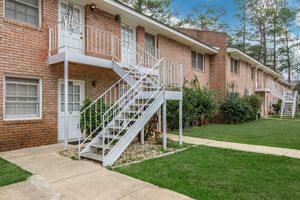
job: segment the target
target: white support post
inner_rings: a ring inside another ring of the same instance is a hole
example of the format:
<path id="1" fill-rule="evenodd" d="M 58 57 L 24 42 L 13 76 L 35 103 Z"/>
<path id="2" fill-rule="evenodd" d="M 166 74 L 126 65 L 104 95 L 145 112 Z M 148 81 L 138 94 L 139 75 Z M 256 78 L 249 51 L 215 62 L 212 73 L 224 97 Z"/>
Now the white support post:
<path id="1" fill-rule="evenodd" d="M 162 129 L 162 125 L 161 122 L 162 124 L 161 119 L 161 106 L 158 110 L 158 130 L 161 131 Z"/>
<path id="2" fill-rule="evenodd" d="M 144 135 L 145 131 L 144 133 L 144 127 L 143 127 L 140 134 L 141 134 L 141 144 L 144 145 L 145 143 L 144 139 Z"/>
<path id="3" fill-rule="evenodd" d="M 167 148 L 167 129 L 166 124 L 167 126 L 166 117 L 166 108 L 167 110 L 166 105 L 166 99 L 164 99 L 163 108 L 163 149 L 166 150 Z"/>
<path id="4" fill-rule="evenodd" d="M 68 84 L 69 80 L 68 75 L 68 62 L 67 51 L 65 52 L 64 69 L 64 106 L 64 116 L 65 114 L 64 123 L 64 148 L 67 149 L 68 147 Z"/>
<path id="5" fill-rule="evenodd" d="M 179 144 L 182 145 L 182 100 L 180 100 L 179 103 Z"/>

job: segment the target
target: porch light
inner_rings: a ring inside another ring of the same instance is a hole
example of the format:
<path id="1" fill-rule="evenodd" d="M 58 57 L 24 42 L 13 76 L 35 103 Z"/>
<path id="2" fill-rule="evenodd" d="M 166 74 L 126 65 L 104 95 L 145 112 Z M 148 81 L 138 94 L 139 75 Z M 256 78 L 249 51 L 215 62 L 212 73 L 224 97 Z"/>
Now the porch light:
<path id="1" fill-rule="evenodd" d="M 96 7 L 96 5 L 94 4 L 90 4 L 90 9 L 93 13 Z"/>
<path id="2" fill-rule="evenodd" d="M 115 19 L 118 23 L 121 19 L 121 18 L 119 14 L 118 13 L 115 17 Z"/>
<path id="3" fill-rule="evenodd" d="M 96 87 L 97 81 L 95 80 L 92 81 L 92 86 L 95 87 Z"/>

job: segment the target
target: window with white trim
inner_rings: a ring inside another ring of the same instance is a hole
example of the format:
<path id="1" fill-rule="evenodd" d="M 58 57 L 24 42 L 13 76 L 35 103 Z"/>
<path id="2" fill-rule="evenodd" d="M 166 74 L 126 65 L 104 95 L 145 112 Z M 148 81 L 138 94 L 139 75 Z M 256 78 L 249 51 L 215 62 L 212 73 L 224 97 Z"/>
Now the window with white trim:
<path id="1" fill-rule="evenodd" d="M 153 56 L 155 56 L 155 35 L 149 34 L 150 33 L 145 33 L 145 48 L 148 53 Z"/>
<path id="2" fill-rule="evenodd" d="M 233 58 L 231 58 L 231 72 L 232 74 L 236 74 L 237 76 L 239 69 L 239 61 Z"/>
<path id="3" fill-rule="evenodd" d="M 191 56 L 193 57 L 191 57 L 192 61 L 192 68 L 195 69 L 204 71 L 205 67 L 204 66 L 204 54 L 202 54 L 192 50 Z"/>
<path id="4" fill-rule="evenodd" d="M 40 80 L 38 79 L 25 78 L 13 77 L 5 77 L 5 119 L 28 119 L 39 118 L 41 115 L 40 105 L 41 101 L 40 86 Z"/>
<path id="5" fill-rule="evenodd" d="M 39 26 L 40 22 L 41 2 L 40 0 L 5 0 L 5 17 L 11 19 L 29 24 L 36 26 Z"/>
<path id="6" fill-rule="evenodd" d="M 251 70 L 251 80 L 254 80 L 255 78 L 255 68 L 252 67 Z"/>

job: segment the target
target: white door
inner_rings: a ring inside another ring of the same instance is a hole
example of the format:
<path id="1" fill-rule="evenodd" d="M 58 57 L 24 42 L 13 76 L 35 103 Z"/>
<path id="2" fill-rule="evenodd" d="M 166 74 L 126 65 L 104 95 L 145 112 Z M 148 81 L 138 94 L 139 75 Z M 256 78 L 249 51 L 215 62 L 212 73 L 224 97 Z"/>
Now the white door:
<path id="1" fill-rule="evenodd" d="M 79 6 L 65 2 L 61 2 L 60 5 L 59 18 L 60 16 L 59 35 L 59 47 L 64 47 L 59 50 L 65 50 L 66 46 L 67 46 L 69 51 L 78 53 L 82 53 L 83 51 L 83 7 Z"/>
<path id="2" fill-rule="evenodd" d="M 80 108 L 84 100 L 84 83 L 81 81 L 69 81 L 68 96 L 68 102 L 69 100 L 68 107 L 68 136 L 69 140 L 79 139 L 78 138 L 78 137 L 80 133 L 79 125 L 80 121 Z M 64 106 L 64 94 L 65 96 L 64 89 L 64 85 L 63 81 L 59 81 L 59 99 L 58 104 L 59 102 L 58 108 L 59 106 L 58 125 L 58 140 L 63 140 L 64 138 L 64 121 L 65 117 Z"/>
<path id="3" fill-rule="evenodd" d="M 121 28 L 121 38 L 122 42 L 121 49 L 121 63 L 125 66 L 130 67 L 130 65 L 134 65 L 136 63 L 135 56 L 135 38 L 134 29 L 131 27 L 126 25 L 122 25 Z"/>

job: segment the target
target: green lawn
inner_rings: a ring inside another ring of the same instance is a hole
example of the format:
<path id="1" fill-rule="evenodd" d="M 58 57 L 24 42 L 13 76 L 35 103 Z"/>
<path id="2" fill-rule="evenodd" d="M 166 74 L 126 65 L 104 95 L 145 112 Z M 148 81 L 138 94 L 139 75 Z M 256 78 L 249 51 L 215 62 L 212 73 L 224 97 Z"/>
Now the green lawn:
<path id="1" fill-rule="evenodd" d="M 183 131 L 183 136 L 188 136 L 211 139 L 234 142 L 252 144 L 280 147 L 296 149 L 300 149 L 300 121 L 292 120 L 263 119 L 259 120 L 240 124 L 229 125 L 227 124 L 215 124 L 209 125 L 202 127 L 196 127 L 191 129 L 187 129 Z"/>
<path id="2" fill-rule="evenodd" d="M 129 166 L 115 169 L 117 171 L 122 173 L 183 194 L 198 199 L 239 199 L 252 200 L 261 199 L 283 199 L 296 200 L 300 199 L 300 160 L 283 157 L 260 154 L 249 153 L 208 147 L 198 146 L 170 156 L 146 161 L 141 163 L 130 165 Z"/>
<path id="3" fill-rule="evenodd" d="M 19 167 L 0 158 L 0 187 L 6 185 L 26 180 L 27 178 L 31 176 L 31 173 L 25 171 Z"/>

